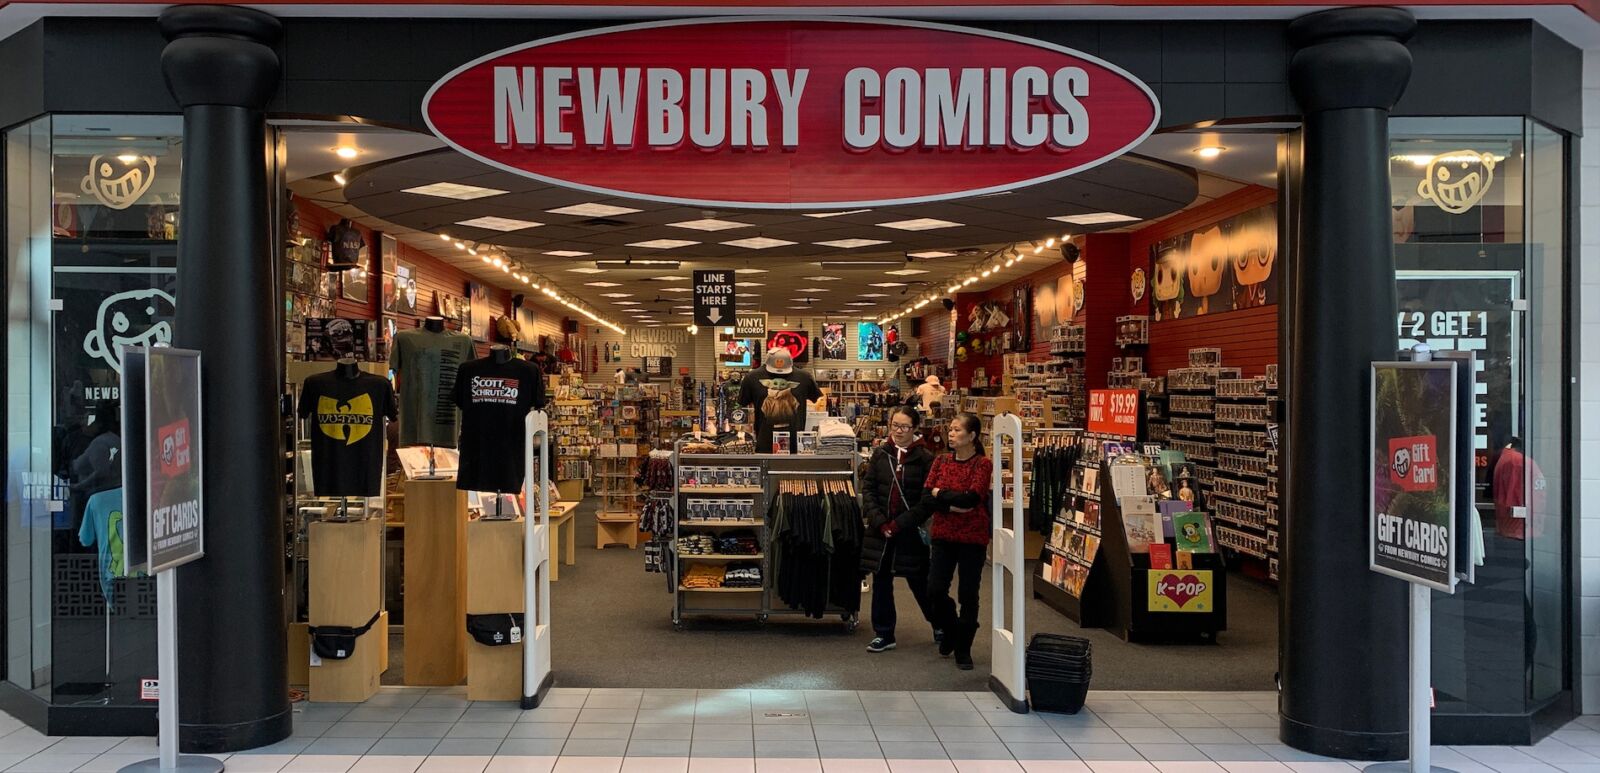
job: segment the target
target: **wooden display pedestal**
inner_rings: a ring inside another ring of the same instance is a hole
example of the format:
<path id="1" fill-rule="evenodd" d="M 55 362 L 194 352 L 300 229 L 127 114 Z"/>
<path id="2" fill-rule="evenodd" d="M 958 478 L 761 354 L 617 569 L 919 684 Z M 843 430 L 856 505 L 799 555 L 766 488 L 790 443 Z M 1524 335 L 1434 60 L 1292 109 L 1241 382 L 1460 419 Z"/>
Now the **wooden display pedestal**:
<path id="1" fill-rule="evenodd" d="M 309 559 L 309 582 L 308 615 L 311 626 L 364 626 L 379 609 L 382 588 L 380 547 L 383 524 L 380 519 L 350 522 L 314 522 L 308 525 Z M 362 702 L 378 692 L 381 677 L 387 631 L 381 620 L 358 639 L 351 657 L 340 660 L 323 659 L 307 669 L 310 699 L 319 702 Z"/>
<path id="2" fill-rule="evenodd" d="M 405 622 L 404 679 L 406 685 L 455 686 L 466 676 L 465 594 L 466 590 L 466 492 L 456 489 L 454 480 L 413 480 L 405 482 L 406 522 L 404 541 Z"/>
<path id="3" fill-rule="evenodd" d="M 556 484 L 560 500 L 565 501 L 581 501 L 584 495 L 584 481 L 580 479 L 558 481 Z"/>
<path id="4" fill-rule="evenodd" d="M 524 520 L 519 518 L 512 521 L 475 521 L 467 524 L 467 552 L 466 615 L 505 615 L 524 612 Z M 479 643 L 469 635 L 466 640 L 467 698 L 473 701 L 512 701 L 521 699 L 523 665 L 523 647 L 521 643 L 490 646 Z M 464 619 L 456 624 L 457 629 L 464 626 Z"/>
<path id="5" fill-rule="evenodd" d="M 639 519 L 635 517 L 596 514 L 596 547 L 601 550 L 611 545 L 624 545 L 631 549 L 637 548 Z"/>

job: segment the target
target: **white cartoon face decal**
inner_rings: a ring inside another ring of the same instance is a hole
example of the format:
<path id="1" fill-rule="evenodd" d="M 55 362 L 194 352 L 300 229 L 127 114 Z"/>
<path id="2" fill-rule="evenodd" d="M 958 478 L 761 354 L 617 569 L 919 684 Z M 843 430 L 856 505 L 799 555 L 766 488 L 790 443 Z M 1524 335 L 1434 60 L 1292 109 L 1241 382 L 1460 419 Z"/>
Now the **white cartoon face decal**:
<path id="1" fill-rule="evenodd" d="M 1496 160 L 1493 155 L 1470 150 L 1458 150 L 1438 155 L 1429 161 L 1423 180 L 1419 183 L 1417 192 L 1423 199 L 1433 201 L 1444 211 L 1453 214 L 1464 214 L 1485 197 L 1494 179 Z"/>
<path id="2" fill-rule="evenodd" d="M 155 179 L 157 160 L 156 156 L 130 156 L 126 157 L 97 155 L 91 159 L 88 173 L 81 179 L 81 192 L 91 195 L 102 204 L 114 210 L 124 210 L 131 206 L 150 189 Z"/>
<path id="3" fill-rule="evenodd" d="M 175 300 L 165 292 L 157 289 L 127 291 L 107 297 L 98 308 L 95 329 L 84 339 L 83 348 L 85 352 L 104 361 L 117 373 L 122 373 L 122 347 L 171 343 L 172 334 L 171 319 L 175 310 Z"/>

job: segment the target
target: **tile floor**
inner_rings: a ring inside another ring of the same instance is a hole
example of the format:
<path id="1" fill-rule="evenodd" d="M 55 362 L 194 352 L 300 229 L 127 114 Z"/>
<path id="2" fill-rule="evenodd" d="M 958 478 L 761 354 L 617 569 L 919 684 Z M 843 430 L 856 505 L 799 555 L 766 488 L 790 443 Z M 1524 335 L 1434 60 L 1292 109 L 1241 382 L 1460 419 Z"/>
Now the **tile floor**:
<path id="1" fill-rule="evenodd" d="M 293 737 L 271 746 L 227 756 L 225 768 L 236 773 L 1026 773 L 1348 773 L 1363 765 L 1302 753 L 1277 743 L 1273 693 L 1093 692 L 1080 714 L 1012 714 L 987 693 L 555 688 L 541 708 L 523 712 L 512 704 L 468 702 L 463 688 L 386 687 L 366 704 L 297 704 Z M 0 769 L 10 773 L 111 773 L 156 751 L 151 738 L 57 738 L 44 736 L 0 714 Z M 1533 747 L 1437 747 L 1433 762 L 1461 773 L 1600 773 L 1600 717 L 1582 717 Z"/>

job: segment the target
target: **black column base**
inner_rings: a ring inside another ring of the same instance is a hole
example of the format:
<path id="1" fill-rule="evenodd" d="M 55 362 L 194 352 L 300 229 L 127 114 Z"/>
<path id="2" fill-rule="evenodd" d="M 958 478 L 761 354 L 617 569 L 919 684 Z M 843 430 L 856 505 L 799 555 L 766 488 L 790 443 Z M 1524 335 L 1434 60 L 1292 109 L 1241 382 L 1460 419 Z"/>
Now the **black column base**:
<path id="1" fill-rule="evenodd" d="M 1363 732 L 1320 727 L 1302 723 L 1280 714 L 1280 740 L 1290 747 L 1315 754 L 1342 759 L 1374 761 L 1406 760 L 1409 752 L 1408 740 L 1409 730 L 1398 732 Z"/>
<path id="2" fill-rule="evenodd" d="M 271 716 L 237 724 L 180 724 L 180 752 L 188 754 L 207 754 L 226 753 L 262 747 L 288 738 L 292 732 L 292 709 Z"/>

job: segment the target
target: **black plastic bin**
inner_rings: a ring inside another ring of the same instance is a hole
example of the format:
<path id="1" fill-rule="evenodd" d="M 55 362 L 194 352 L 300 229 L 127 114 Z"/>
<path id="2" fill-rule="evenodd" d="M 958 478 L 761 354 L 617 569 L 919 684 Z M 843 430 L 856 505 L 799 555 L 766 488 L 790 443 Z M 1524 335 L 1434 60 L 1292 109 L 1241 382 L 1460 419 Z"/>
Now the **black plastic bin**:
<path id="1" fill-rule="evenodd" d="M 1092 675 L 1092 654 L 1090 642 L 1080 637 L 1040 633 L 1032 637 L 1027 648 L 1026 673 L 1031 705 L 1035 710 L 1072 714 L 1076 714 L 1084 705 Z"/>

